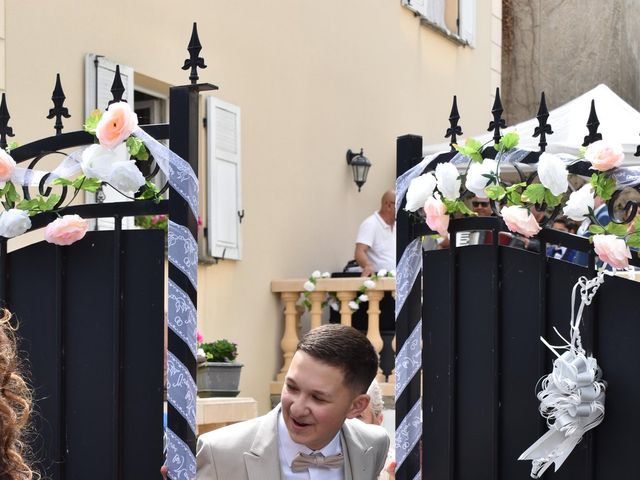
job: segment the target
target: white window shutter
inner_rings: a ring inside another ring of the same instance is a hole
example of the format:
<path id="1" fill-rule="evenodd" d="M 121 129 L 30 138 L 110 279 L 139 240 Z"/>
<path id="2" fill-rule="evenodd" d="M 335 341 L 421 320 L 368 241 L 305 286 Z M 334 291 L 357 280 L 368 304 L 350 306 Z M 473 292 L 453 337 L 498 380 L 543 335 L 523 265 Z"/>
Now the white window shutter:
<path id="1" fill-rule="evenodd" d="M 134 69 L 125 65 L 119 64 L 100 55 L 92 54 L 87 54 L 85 58 L 85 119 L 89 116 L 92 111 L 99 109 L 104 112 L 112 98 L 111 88 L 115 75 L 116 65 L 119 65 L 121 78 L 125 89 L 122 98 L 133 107 L 134 103 Z M 128 201 L 130 200 L 109 186 L 103 186 L 103 192 L 105 196 L 104 203 Z M 93 227 L 98 230 L 114 230 L 114 222 L 112 218 L 100 218 L 94 223 Z M 124 217 L 122 224 L 123 229 L 134 228 L 134 217 Z M 85 192 L 85 203 L 95 203 L 95 194 Z"/>
<path id="2" fill-rule="evenodd" d="M 429 0 L 402 0 L 402 4 L 408 8 L 421 16 L 426 17 L 426 2 Z"/>
<path id="3" fill-rule="evenodd" d="M 440 27 L 446 30 L 447 29 L 445 21 L 445 0 L 424 0 L 425 4 L 425 12 L 424 16 L 430 21 Z"/>
<path id="4" fill-rule="evenodd" d="M 242 242 L 240 224 L 243 213 L 241 202 L 240 108 L 213 97 L 207 97 L 207 167 L 208 171 L 207 184 L 207 242 L 209 256 L 224 259 L 242 260 Z"/>
<path id="5" fill-rule="evenodd" d="M 476 15 L 476 0 L 459 0 L 459 35 L 462 39 L 467 41 L 470 46 L 475 46 Z"/>

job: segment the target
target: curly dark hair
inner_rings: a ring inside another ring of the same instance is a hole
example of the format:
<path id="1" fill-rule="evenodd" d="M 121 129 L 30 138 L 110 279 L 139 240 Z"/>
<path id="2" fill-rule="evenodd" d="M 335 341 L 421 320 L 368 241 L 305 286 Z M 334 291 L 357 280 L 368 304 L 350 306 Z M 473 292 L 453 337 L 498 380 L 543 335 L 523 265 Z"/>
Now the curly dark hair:
<path id="1" fill-rule="evenodd" d="M 0 447 L 0 480 L 30 480 L 34 477 L 34 473 L 25 461 L 24 456 L 27 450 L 23 436 L 27 426 L 31 409 L 31 393 L 27 384 L 19 372 L 14 329 L 10 323 L 11 313 L 7 310 L 0 309 Z"/>

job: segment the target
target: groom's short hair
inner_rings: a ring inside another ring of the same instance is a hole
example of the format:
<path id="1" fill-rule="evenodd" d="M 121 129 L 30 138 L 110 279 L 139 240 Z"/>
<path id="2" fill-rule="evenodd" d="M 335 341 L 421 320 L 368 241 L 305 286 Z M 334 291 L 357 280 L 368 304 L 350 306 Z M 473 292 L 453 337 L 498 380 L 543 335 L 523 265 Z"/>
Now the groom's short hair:
<path id="1" fill-rule="evenodd" d="M 366 393 L 367 389 L 375 377 L 378 369 L 378 356 L 371 343 L 366 336 L 354 328 L 339 324 L 327 324 L 309 331 L 298 344 L 297 351 L 301 351 L 326 364 L 337 367 L 343 372 L 345 386 L 358 393 Z"/>

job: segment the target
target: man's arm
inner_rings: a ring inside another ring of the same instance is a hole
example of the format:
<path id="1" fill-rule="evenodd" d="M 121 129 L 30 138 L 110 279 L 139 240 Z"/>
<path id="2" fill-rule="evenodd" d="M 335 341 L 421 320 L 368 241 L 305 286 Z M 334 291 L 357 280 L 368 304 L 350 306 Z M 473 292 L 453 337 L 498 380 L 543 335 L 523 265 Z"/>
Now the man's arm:
<path id="1" fill-rule="evenodd" d="M 374 272 L 374 266 L 369 258 L 367 253 L 370 247 L 368 245 L 361 243 L 356 243 L 355 252 L 355 259 L 357 263 L 363 268 L 362 276 L 370 277 Z"/>

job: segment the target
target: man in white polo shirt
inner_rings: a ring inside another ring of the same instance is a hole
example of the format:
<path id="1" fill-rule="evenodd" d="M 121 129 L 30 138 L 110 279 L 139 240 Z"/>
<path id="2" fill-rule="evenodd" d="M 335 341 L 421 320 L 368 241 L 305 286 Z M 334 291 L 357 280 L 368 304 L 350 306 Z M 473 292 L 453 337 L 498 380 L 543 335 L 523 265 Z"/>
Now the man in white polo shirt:
<path id="1" fill-rule="evenodd" d="M 359 229 L 356 241 L 355 254 L 355 259 L 362 268 L 362 276 L 370 276 L 382 269 L 391 270 L 395 269 L 396 262 L 395 245 L 395 190 L 389 190 L 383 194 L 379 211 L 375 212 L 364 220 Z"/>

